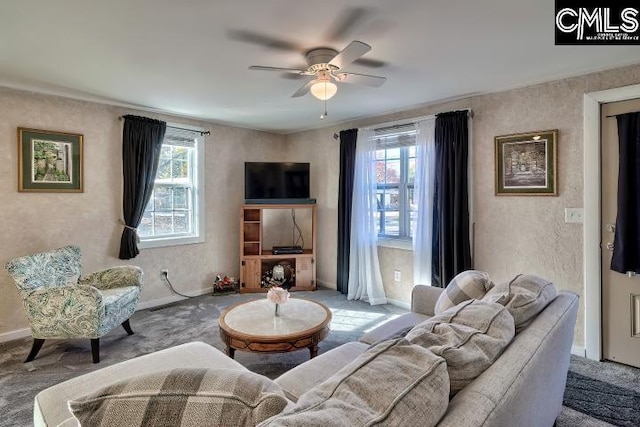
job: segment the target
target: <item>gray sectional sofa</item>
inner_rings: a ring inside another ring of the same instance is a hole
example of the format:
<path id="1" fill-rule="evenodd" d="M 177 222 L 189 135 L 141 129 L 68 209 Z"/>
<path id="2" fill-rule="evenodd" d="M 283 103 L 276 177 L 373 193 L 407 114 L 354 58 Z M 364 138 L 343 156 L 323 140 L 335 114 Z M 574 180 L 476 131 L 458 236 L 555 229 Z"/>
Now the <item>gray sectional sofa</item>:
<path id="1" fill-rule="evenodd" d="M 554 300 L 521 331 L 488 369 L 451 398 L 436 425 L 445 427 L 486 426 L 552 426 L 561 409 L 578 306 L 578 296 L 570 292 L 560 292 Z M 104 368 L 53 386 L 39 393 L 35 398 L 34 419 L 35 426 L 76 426 L 77 422 L 68 410 L 67 402 L 94 392 L 103 387 L 128 378 L 175 368 L 210 368 L 246 371 L 244 367 L 213 347 L 199 341 L 170 348 Z M 292 405 L 304 394 L 344 373 L 340 369 L 363 355 L 371 346 L 434 316 L 434 309 L 442 289 L 418 285 L 413 290 L 411 312 L 389 322 L 363 336 L 359 342 L 350 342 L 331 350 L 292 369 L 275 380 Z M 403 425 L 422 425 L 420 418 L 408 417 Z M 336 420 L 333 425 L 347 425 L 344 421 Z M 431 397 L 422 395 L 426 405 Z M 370 384 L 373 390 L 381 384 Z"/>

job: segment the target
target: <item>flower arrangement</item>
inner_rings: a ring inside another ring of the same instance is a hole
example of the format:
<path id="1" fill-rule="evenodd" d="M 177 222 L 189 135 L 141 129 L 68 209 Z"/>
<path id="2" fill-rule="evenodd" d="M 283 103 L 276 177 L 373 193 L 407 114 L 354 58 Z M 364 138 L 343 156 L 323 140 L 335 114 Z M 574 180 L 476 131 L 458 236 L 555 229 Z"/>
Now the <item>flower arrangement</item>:
<path id="1" fill-rule="evenodd" d="M 284 304 L 288 301 L 290 296 L 289 292 L 285 289 L 281 288 L 277 286 L 273 286 L 268 290 L 267 295 L 268 300 L 275 304 L 275 315 L 279 317 L 279 308 L 280 304 Z"/>

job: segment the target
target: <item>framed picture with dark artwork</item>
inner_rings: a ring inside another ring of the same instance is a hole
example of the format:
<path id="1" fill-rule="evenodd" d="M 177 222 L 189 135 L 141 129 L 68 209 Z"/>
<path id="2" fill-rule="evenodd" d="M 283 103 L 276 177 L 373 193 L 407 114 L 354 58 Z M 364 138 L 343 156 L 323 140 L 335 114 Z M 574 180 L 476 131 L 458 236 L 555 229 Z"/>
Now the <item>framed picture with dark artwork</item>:
<path id="1" fill-rule="evenodd" d="M 83 192 L 83 135 L 61 132 L 22 128 L 18 128 L 18 191 L 23 192 Z"/>
<path id="2" fill-rule="evenodd" d="M 557 195 L 557 140 L 558 130 L 548 130 L 543 131 L 500 136 L 495 136 L 495 195 L 546 195 L 553 196 Z"/>

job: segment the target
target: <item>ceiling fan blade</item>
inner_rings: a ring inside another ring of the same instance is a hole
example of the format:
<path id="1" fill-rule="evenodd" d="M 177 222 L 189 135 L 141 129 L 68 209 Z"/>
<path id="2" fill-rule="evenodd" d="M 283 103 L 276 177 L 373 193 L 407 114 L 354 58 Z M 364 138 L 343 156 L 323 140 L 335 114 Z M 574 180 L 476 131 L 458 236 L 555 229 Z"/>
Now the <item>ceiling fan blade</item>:
<path id="1" fill-rule="evenodd" d="M 371 68 L 380 68 L 386 66 L 387 64 L 386 62 L 378 60 L 365 58 L 360 58 L 356 60 L 352 63 Z"/>
<path id="2" fill-rule="evenodd" d="M 344 83 L 358 84 L 363 85 L 374 87 L 378 87 L 382 85 L 386 81 L 386 77 L 369 75 L 360 74 L 354 73 L 341 73 L 337 76 L 339 80 Z"/>
<path id="3" fill-rule="evenodd" d="M 303 96 L 308 93 L 314 81 L 315 80 L 310 80 L 303 86 L 296 91 L 292 96 L 293 97 L 299 97 Z"/>
<path id="4" fill-rule="evenodd" d="M 295 43 L 279 39 L 266 35 L 244 30 L 232 30 L 227 33 L 230 39 L 253 44 L 269 48 L 280 50 L 301 52 L 302 48 Z"/>
<path id="5" fill-rule="evenodd" d="M 271 71 L 277 71 L 281 72 L 282 71 L 299 74 L 307 73 L 307 70 L 303 70 L 291 68 L 272 67 L 268 66 L 250 66 L 249 68 L 250 70 Z"/>
<path id="6" fill-rule="evenodd" d="M 359 41 L 352 41 L 349 45 L 334 57 L 328 64 L 335 66 L 339 69 L 343 69 L 350 64 L 372 49 L 371 46 Z"/>
<path id="7" fill-rule="evenodd" d="M 332 42 L 343 40 L 354 30 L 358 27 L 361 22 L 372 12 L 372 8 L 360 7 L 352 7 L 344 10 L 331 27 L 328 32 L 326 38 L 327 41 Z"/>

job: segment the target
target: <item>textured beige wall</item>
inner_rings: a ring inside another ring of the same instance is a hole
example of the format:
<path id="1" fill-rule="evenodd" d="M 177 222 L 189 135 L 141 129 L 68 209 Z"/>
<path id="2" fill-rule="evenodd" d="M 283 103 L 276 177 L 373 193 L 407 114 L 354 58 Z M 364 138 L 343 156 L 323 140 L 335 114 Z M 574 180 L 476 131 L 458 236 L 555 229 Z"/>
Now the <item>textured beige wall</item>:
<path id="1" fill-rule="evenodd" d="M 312 161 L 316 166 L 313 179 L 324 184 L 317 194 L 320 210 L 323 214 L 319 232 L 319 247 L 318 280 L 326 286 L 335 287 L 337 186 L 339 170 L 339 143 L 332 138 L 333 134 L 343 129 L 366 126 L 457 109 L 472 108 L 474 113 L 472 154 L 474 207 L 476 228 L 475 237 L 475 267 L 488 272 L 495 281 L 506 280 L 521 272 L 541 275 L 555 282 L 559 288 L 576 291 L 583 296 L 583 241 L 581 224 L 564 224 L 564 207 L 581 207 L 583 203 L 583 97 L 585 93 L 640 83 L 640 66 L 637 65 L 493 94 L 484 95 L 426 106 L 412 110 L 350 122 L 328 128 L 288 135 L 289 152 L 300 160 Z M 498 197 L 494 195 L 494 136 L 541 130 L 559 129 L 558 154 L 558 197 Z M 406 257 L 398 257 L 385 249 L 380 251 L 382 271 L 387 293 L 395 299 L 409 301 L 410 293 L 396 297 L 397 287 L 391 282 L 393 269 L 406 265 Z M 577 321 L 575 345 L 582 346 L 584 342 L 584 305 Z M 329 113 L 333 102 L 339 102 L 339 95 L 329 103 Z"/>
<path id="2" fill-rule="evenodd" d="M 238 275 L 239 210 L 244 196 L 244 161 L 277 161 L 281 159 L 284 146 L 284 137 L 280 135 L 189 120 L 56 97 L 0 88 L 0 210 L 0 264 L 4 264 L 12 258 L 69 244 L 78 244 L 83 250 L 84 271 L 88 271 L 119 264 L 133 264 L 141 266 L 145 272 L 145 284 L 142 295 L 142 302 L 172 297 L 170 292 L 160 279 L 160 269 L 169 269 L 173 285 L 184 293 L 196 292 L 211 287 L 216 274 Z M 173 122 L 200 126 L 211 131 L 205 146 L 206 243 L 143 250 L 134 260 L 121 261 L 117 257 L 122 226 L 117 222 L 121 215 L 122 198 L 121 145 L 121 123 L 116 117 L 128 113 L 148 116 Z M 71 194 L 57 193 L 18 193 L 17 188 L 17 126 L 84 134 L 84 192 Z M 28 327 L 17 290 L 5 270 L 0 269 L 0 335 Z"/>

